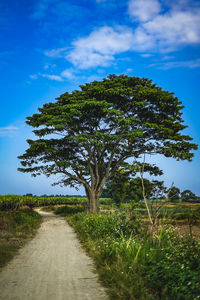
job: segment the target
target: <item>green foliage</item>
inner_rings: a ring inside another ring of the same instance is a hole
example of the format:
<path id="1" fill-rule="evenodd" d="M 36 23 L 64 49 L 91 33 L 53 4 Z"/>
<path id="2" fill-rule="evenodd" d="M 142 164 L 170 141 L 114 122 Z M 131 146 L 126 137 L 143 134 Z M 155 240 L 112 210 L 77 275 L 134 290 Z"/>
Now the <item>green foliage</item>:
<path id="1" fill-rule="evenodd" d="M 124 170 L 120 170 L 106 183 L 105 187 L 104 192 L 107 196 L 111 197 L 118 206 L 122 203 L 126 202 L 127 203 L 133 201 L 138 202 L 143 199 L 142 181 L 140 177 L 134 178 L 130 177 L 130 174 L 127 172 L 122 171 Z M 144 182 L 145 194 L 146 198 L 149 199 L 159 195 L 160 197 L 160 191 L 164 189 L 163 184 L 163 182 L 159 181 L 151 181 L 147 179 L 143 178 Z"/>
<path id="2" fill-rule="evenodd" d="M 132 223 L 133 219 L 131 217 L 127 219 L 126 215 L 122 214 L 117 215 L 97 214 L 92 215 L 88 214 L 86 215 L 84 214 L 80 214 L 75 216 L 76 220 L 78 220 L 79 226 L 81 226 L 81 222 L 84 229 L 84 235 L 90 237 L 91 239 L 113 237 L 119 237 L 122 235 L 126 235 L 131 233 L 132 232 L 138 231 L 139 223 L 139 221 Z"/>
<path id="3" fill-rule="evenodd" d="M 194 193 L 189 190 L 185 190 L 181 193 L 181 197 L 182 201 L 186 202 L 189 201 L 196 200 L 197 198 L 197 197 Z"/>
<path id="4" fill-rule="evenodd" d="M 66 206 L 62 206 L 57 208 L 54 213 L 57 214 L 64 216 L 68 215 L 72 215 L 78 213 L 85 211 L 84 210 L 83 206 L 79 205 L 73 206 L 75 205 L 71 206 L 73 205 L 68 205 Z"/>
<path id="5" fill-rule="evenodd" d="M 107 78 L 80 86 L 80 90 L 76 90 L 70 93 L 66 92 L 55 100 L 57 102 L 44 104 L 42 108 L 39 108 L 39 112 L 27 118 L 26 123 L 34 128 L 34 132 L 38 139 L 27 140 L 29 147 L 23 155 L 19 156 L 22 166 L 18 171 L 28 172 L 35 176 L 42 174 L 49 176 L 53 174 L 61 174 L 60 180 L 56 183 L 65 186 L 77 187 L 83 185 L 90 203 L 91 211 L 95 212 L 98 208 L 98 200 L 103 190 L 105 182 L 114 175 L 117 169 L 129 158 L 136 160 L 144 153 L 162 154 L 167 157 L 183 160 L 191 160 L 193 156 L 192 150 L 197 148 L 196 144 L 191 143 L 192 137 L 180 134 L 186 127 L 183 123 L 181 102 L 171 93 L 157 86 L 150 79 L 136 77 L 109 75 Z"/>
<path id="6" fill-rule="evenodd" d="M 177 187 L 173 186 L 170 190 L 168 196 L 169 201 L 174 202 L 178 202 L 180 198 L 180 189 Z"/>
<path id="7" fill-rule="evenodd" d="M 31 208 L 39 206 L 59 205 L 66 204 L 72 204 L 87 203 L 87 198 L 83 197 L 45 197 L 29 196 L 9 195 L 0 195 L 0 211 L 13 210 L 19 209 L 19 208 L 24 206 L 28 206 Z M 111 201 L 109 200 L 111 199 L 105 199 L 102 201 L 107 202 Z"/>
<path id="8" fill-rule="evenodd" d="M 73 216 L 67 217 L 68 222 L 73 226 L 81 239 L 85 247 L 94 258 L 96 262 L 99 274 L 101 279 L 108 288 L 111 299 L 144 300 L 171 300 L 197 300 L 199 295 L 200 289 L 199 281 L 200 273 L 200 243 L 192 239 L 178 237 L 172 230 L 166 227 L 162 227 L 158 232 L 151 235 L 144 234 L 144 231 L 130 230 L 131 225 L 124 215 L 91 215 L 84 213 L 80 213 Z M 133 224 L 138 223 L 138 216 L 133 216 Z"/>
<path id="9" fill-rule="evenodd" d="M 172 219 L 177 220 L 186 220 L 190 223 L 194 223 L 194 224 L 200 221 L 200 207 L 198 208 L 191 208 L 183 207 L 182 209 L 180 208 L 175 208 L 171 215 Z"/>
<path id="10" fill-rule="evenodd" d="M 149 256 L 148 263 L 145 267 L 146 277 L 147 283 L 151 288 L 151 289 L 156 291 L 160 298 L 160 299 L 183 300 L 199 299 L 200 293 L 200 283 L 199 279 L 200 277 L 200 243 L 194 240 L 189 239 L 185 239 L 179 244 L 175 243 L 174 247 L 162 248 L 157 251 L 157 255 L 153 256 Z"/>
<path id="11" fill-rule="evenodd" d="M 88 200 L 86 197 L 66 196 L 68 197 L 56 196 L 47 196 L 43 197 L 43 196 L 39 197 L 35 196 L 31 196 L 9 195 L 0 195 L 0 211 L 16 210 L 20 208 L 21 207 L 27 206 L 31 208 L 41 206 L 48 206 L 57 205 L 72 204 L 76 205 L 81 204 L 87 206 Z M 109 205 L 113 203 L 112 199 L 110 198 L 100 198 L 100 203 Z"/>

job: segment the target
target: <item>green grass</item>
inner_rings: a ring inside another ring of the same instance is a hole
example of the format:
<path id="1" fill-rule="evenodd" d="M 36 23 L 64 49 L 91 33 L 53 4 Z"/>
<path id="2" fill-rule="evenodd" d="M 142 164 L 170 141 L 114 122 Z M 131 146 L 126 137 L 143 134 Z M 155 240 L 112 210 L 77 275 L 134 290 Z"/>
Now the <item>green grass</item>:
<path id="1" fill-rule="evenodd" d="M 7 262 L 11 260 L 21 246 L 23 246 L 26 241 L 34 236 L 40 224 L 42 219 L 40 215 L 33 211 L 27 209 L 23 211 L 0 211 L 0 267 L 3 267 Z"/>
<path id="2" fill-rule="evenodd" d="M 60 214 L 58 215 L 66 216 L 68 214 L 73 214 L 77 213 L 82 212 L 84 211 L 84 207 L 81 205 L 64 205 L 66 206 L 62 206 L 58 207 L 55 211 L 55 214 Z"/>
<path id="3" fill-rule="evenodd" d="M 84 212 L 71 215 L 73 214 L 66 213 L 68 222 L 73 226 L 88 253 L 94 258 L 100 278 L 104 284 L 108 289 L 111 299 L 136 300 L 196 300 L 200 299 L 200 243 L 189 237 L 185 238 L 177 236 L 175 232 L 168 227 L 163 227 L 156 233 L 152 234 L 148 234 L 146 229 L 135 214 L 103 215 L 92 215 Z"/>

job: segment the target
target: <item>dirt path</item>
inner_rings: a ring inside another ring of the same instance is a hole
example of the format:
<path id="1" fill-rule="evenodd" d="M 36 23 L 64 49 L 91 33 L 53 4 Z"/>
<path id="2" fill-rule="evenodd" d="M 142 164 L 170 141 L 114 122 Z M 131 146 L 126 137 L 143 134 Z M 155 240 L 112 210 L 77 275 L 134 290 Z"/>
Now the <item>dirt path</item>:
<path id="1" fill-rule="evenodd" d="M 4 268 L 0 274 L 0 299 L 11 300 L 100 300 L 108 299 L 104 289 L 98 282 L 97 275 L 93 273 L 94 268 L 92 260 L 85 254 L 80 245 L 72 228 L 68 225 L 64 219 L 50 213 L 40 212 L 45 219 L 35 238 L 29 242 L 9 264 Z"/>

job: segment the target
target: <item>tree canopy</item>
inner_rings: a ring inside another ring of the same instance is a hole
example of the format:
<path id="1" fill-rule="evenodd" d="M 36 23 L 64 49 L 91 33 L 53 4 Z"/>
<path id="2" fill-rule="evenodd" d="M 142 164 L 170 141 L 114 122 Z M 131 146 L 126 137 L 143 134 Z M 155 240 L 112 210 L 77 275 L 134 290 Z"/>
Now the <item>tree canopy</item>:
<path id="1" fill-rule="evenodd" d="M 195 200 L 197 199 L 197 197 L 193 192 L 188 189 L 186 190 L 185 190 L 181 193 L 181 197 L 182 201 L 187 201 L 185 202 Z"/>
<path id="2" fill-rule="evenodd" d="M 139 201 L 144 199 L 143 194 L 141 178 L 139 177 L 134 178 L 130 178 L 125 175 L 119 174 L 116 175 L 111 178 L 113 179 L 108 180 L 105 186 L 104 192 L 104 196 L 112 198 L 116 204 L 120 206 L 121 203 L 125 203 L 134 201 L 135 202 L 139 202 Z M 155 181 L 151 181 L 145 178 L 144 177 L 144 181 L 145 195 L 147 199 L 154 199 L 154 195 L 157 191 L 159 188 L 163 188 L 163 182 L 154 180 Z"/>
<path id="3" fill-rule="evenodd" d="M 172 157 L 179 160 L 191 160 L 193 156 L 192 150 L 197 149 L 196 145 L 191 142 L 192 138 L 181 133 L 186 127 L 183 123 L 181 111 L 183 107 L 177 97 L 172 93 L 163 90 L 149 79 L 136 77 L 109 75 L 107 78 L 80 86 L 80 90 L 75 90 L 71 93 L 65 92 L 53 102 L 48 103 L 39 108 L 39 112 L 27 118 L 26 123 L 34 128 L 34 132 L 37 138 L 33 140 L 27 140 L 29 146 L 23 155 L 19 156 L 22 166 L 18 171 L 29 172 L 34 176 L 42 174 L 49 176 L 53 174 L 62 174 L 61 179 L 54 184 L 75 187 L 83 184 L 90 204 L 90 212 L 98 211 L 98 201 L 106 181 L 114 175 L 116 171 L 125 161 L 128 166 L 127 159 L 132 159 L 132 165 L 143 154 L 162 154 L 167 157 Z"/>
<path id="4" fill-rule="evenodd" d="M 168 196 L 169 201 L 174 202 L 178 201 L 180 198 L 180 189 L 178 187 L 172 186 L 169 191 Z"/>

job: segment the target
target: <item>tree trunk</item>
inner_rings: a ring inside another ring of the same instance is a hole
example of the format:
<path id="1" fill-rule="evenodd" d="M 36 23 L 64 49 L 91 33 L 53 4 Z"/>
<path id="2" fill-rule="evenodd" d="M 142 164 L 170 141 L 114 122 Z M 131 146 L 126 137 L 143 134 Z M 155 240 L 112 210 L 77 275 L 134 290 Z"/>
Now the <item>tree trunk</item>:
<path id="1" fill-rule="evenodd" d="M 85 188 L 86 194 L 88 198 L 89 202 L 89 207 L 90 213 L 98 213 L 99 211 L 99 198 L 100 196 L 98 192 L 94 190 L 90 189 L 89 191 L 87 188 Z"/>

